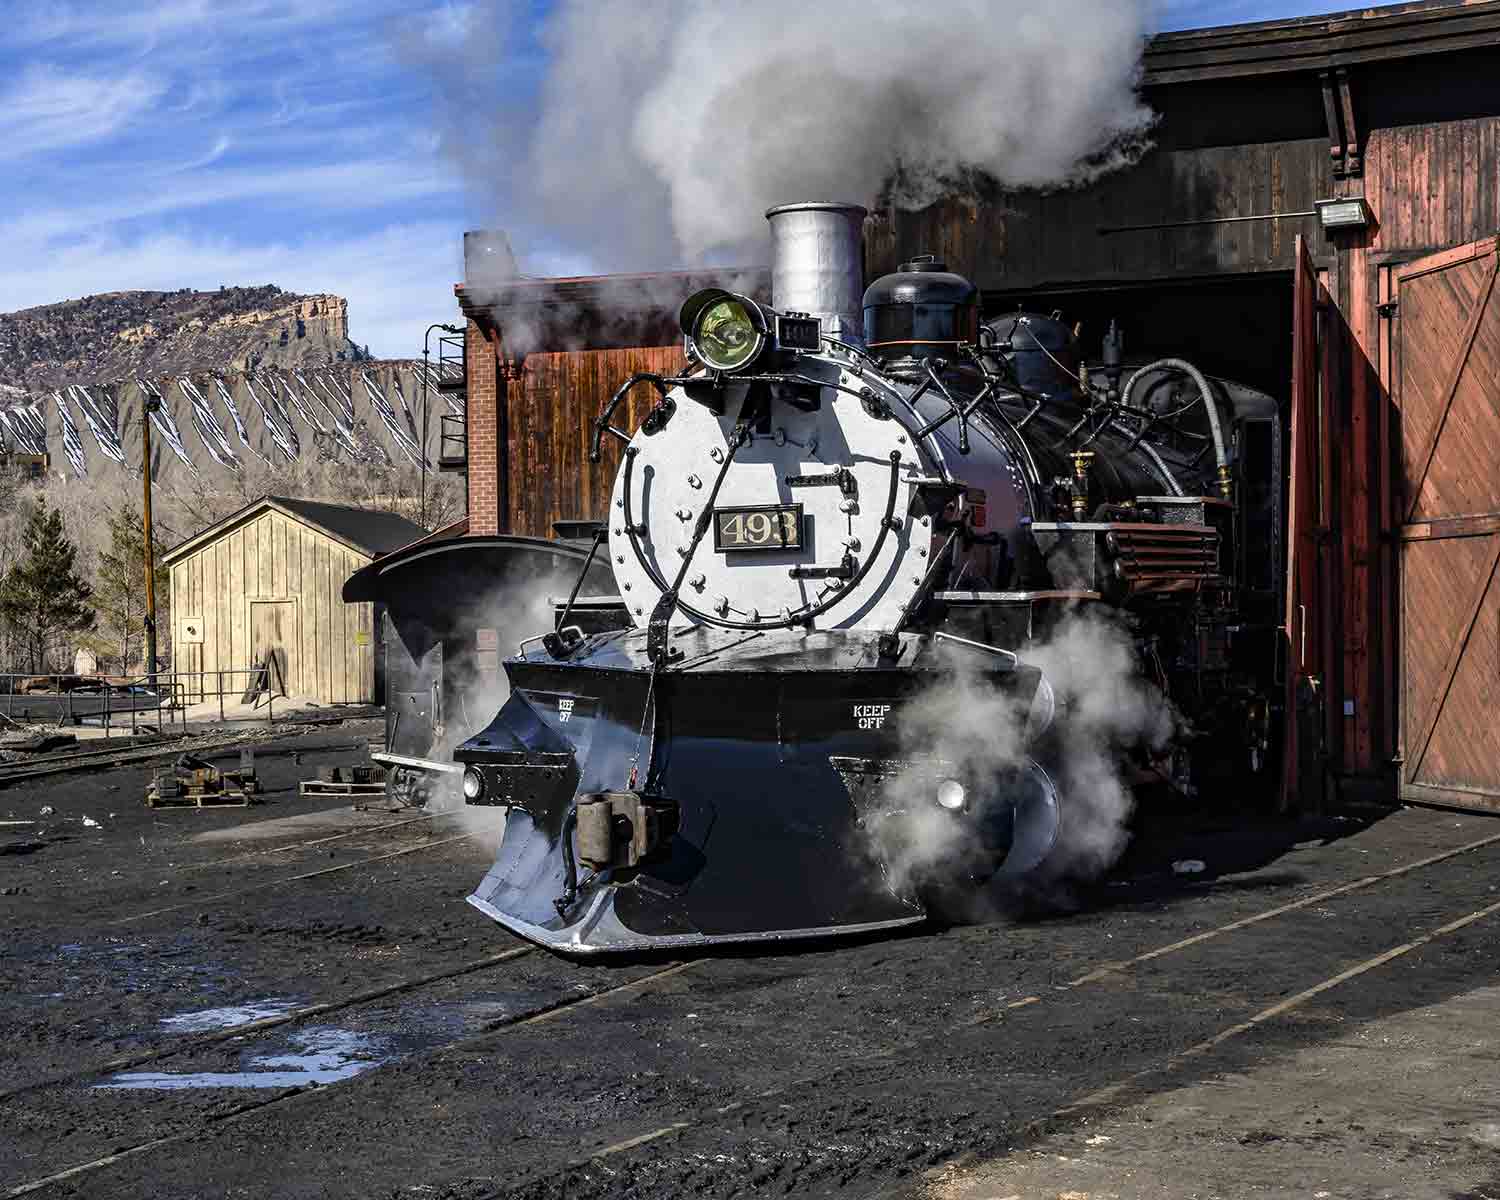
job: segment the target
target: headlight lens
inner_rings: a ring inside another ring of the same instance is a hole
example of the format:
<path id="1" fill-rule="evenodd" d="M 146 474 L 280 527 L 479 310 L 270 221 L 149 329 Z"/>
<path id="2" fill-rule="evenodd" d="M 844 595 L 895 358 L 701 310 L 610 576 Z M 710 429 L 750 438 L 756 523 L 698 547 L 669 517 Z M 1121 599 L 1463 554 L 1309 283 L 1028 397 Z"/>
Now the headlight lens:
<path id="1" fill-rule="evenodd" d="M 949 779 L 941 782 L 938 786 L 936 796 L 937 803 L 944 809 L 955 812 L 963 809 L 966 802 L 966 791 L 962 784 L 955 780 Z"/>
<path id="2" fill-rule="evenodd" d="M 466 800 L 471 802 L 480 798 L 485 790 L 484 779 L 480 772 L 471 767 L 465 771 L 462 784 L 463 792 Z"/>
<path id="3" fill-rule="evenodd" d="M 758 329 L 754 319 L 744 303 L 735 297 L 727 295 L 706 307 L 697 320 L 692 338 L 700 356 L 708 366 L 717 370 L 732 371 L 739 369 L 756 357 L 764 342 L 764 336 Z"/>

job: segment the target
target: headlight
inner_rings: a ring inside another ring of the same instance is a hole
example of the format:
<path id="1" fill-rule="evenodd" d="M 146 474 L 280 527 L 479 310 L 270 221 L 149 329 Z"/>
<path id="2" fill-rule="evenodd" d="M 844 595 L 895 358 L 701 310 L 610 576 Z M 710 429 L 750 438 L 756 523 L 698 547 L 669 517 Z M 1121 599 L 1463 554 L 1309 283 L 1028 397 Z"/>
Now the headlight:
<path id="1" fill-rule="evenodd" d="M 482 774 L 477 770 L 471 767 L 464 772 L 462 787 L 464 796 L 467 802 L 477 801 L 484 794 L 485 786 Z"/>
<path id="2" fill-rule="evenodd" d="M 719 289 L 706 289 L 689 298 L 680 312 L 680 325 L 691 340 L 699 358 L 712 369 L 727 372 L 740 370 L 755 360 L 767 344 L 767 326 L 765 316 L 753 300 Z"/>
<path id="3" fill-rule="evenodd" d="M 955 780 L 949 779 L 941 782 L 938 786 L 936 793 L 937 803 L 946 810 L 955 812 L 960 811 L 964 808 L 966 801 L 966 791 L 962 784 Z"/>

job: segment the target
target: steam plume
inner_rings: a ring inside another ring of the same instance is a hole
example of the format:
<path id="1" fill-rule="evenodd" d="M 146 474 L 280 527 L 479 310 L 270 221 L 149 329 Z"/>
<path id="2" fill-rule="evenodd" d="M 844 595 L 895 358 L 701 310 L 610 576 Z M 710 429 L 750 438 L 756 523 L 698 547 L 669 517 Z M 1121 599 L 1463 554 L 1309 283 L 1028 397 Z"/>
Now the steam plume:
<path id="1" fill-rule="evenodd" d="M 552 597 L 567 596 L 577 578 L 576 568 L 538 573 L 496 587 L 468 607 L 455 626 L 471 632 L 480 629 L 496 631 L 501 659 L 513 654 L 520 639 L 549 631 L 553 624 Z M 458 746 L 489 725 L 509 697 L 510 689 L 503 668 L 493 673 L 482 673 L 470 662 L 468 673 L 459 679 L 444 717 L 443 731 L 428 750 L 428 758 L 450 763 Z M 487 848 L 497 851 L 503 834 L 505 809 L 497 807 L 465 805 L 455 776 L 441 779 L 427 805 L 429 811 L 448 813 L 459 827 L 472 834 Z M 446 669 L 457 673 L 463 659 L 449 663 Z"/>
<path id="2" fill-rule="evenodd" d="M 492 218 L 521 235 L 533 255 L 571 251 L 596 271 L 643 270 L 714 261 L 759 261 L 764 234 L 762 213 L 773 204 L 810 198 L 870 202 L 891 187 L 890 201 L 917 206 L 990 179 L 1003 186 L 1053 186 L 1079 182 L 1126 162 L 1141 149 L 1153 119 L 1135 92 L 1149 0 L 956 0 L 935 10 L 903 0 L 828 0 L 817 6 L 774 0 L 752 5 L 665 0 L 561 0 L 535 45 L 525 43 L 530 4 L 483 0 L 447 33 L 451 46 L 427 33 L 405 39 L 406 55 L 431 63 L 453 118 L 449 145 Z"/>
<path id="3" fill-rule="evenodd" d="M 1026 649 L 1022 661 L 1041 669 L 1056 696 L 1056 719 L 1043 756 L 1061 794 L 1062 831 L 1041 873 L 1047 878 L 1096 876 L 1111 866 L 1125 848 L 1132 798 L 1121 772 L 1121 752 L 1139 745 L 1159 752 L 1176 732 L 1177 719 L 1167 699 L 1140 671 L 1136 652 L 1126 631 L 1103 617 L 1079 613 L 1064 619 L 1047 639 Z M 917 763 L 887 783 L 882 806 L 902 813 L 902 820 L 873 823 L 875 850 L 895 887 L 902 890 L 960 861 L 974 838 L 971 823 L 952 820 L 933 803 L 933 769 L 920 763 L 940 760 L 942 771 L 970 784 L 971 807 L 980 811 L 1009 786 L 1034 749 L 1028 744 L 1035 717 L 1029 700 L 1023 704 L 981 674 L 972 655 L 951 654 L 944 675 L 902 707 L 898 719 L 902 756 Z"/>

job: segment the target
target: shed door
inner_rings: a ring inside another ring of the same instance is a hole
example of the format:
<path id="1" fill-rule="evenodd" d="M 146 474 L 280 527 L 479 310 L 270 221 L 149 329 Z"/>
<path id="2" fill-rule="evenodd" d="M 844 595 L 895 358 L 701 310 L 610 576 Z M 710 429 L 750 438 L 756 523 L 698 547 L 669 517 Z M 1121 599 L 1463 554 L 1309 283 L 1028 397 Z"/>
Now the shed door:
<path id="1" fill-rule="evenodd" d="M 1325 432 L 1323 414 L 1325 400 L 1318 340 L 1318 310 L 1323 291 L 1304 239 L 1299 235 L 1296 245 L 1292 395 L 1288 432 L 1287 575 L 1284 618 L 1286 678 L 1282 807 L 1315 807 L 1321 794 L 1326 748 L 1323 733 L 1322 677 L 1324 616 L 1321 530 L 1324 526 L 1322 487 Z"/>
<path id="2" fill-rule="evenodd" d="M 273 672 L 271 683 L 273 688 L 279 687 L 287 694 L 299 694 L 298 666 L 291 652 L 297 643 L 297 606 L 295 601 L 250 601 L 252 651 L 253 660 L 258 663 L 274 657 L 278 674 Z"/>
<path id="3" fill-rule="evenodd" d="M 1394 397 L 1400 413 L 1403 493 L 1400 535 L 1401 696 L 1401 785 L 1403 798 L 1500 810 L 1500 511 L 1500 295 L 1496 295 L 1497 245 L 1493 238 L 1410 263 L 1395 272 Z"/>

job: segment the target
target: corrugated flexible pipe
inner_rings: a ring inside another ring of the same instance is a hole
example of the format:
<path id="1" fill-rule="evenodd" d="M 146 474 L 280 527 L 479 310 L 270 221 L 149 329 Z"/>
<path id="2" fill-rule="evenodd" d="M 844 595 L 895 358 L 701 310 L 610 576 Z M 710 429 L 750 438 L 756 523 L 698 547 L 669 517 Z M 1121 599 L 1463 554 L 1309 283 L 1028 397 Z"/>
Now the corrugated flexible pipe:
<path id="1" fill-rule="evenodd" d="M 1154 370 L 1168 368 L 1182 371 L 1189 375 L 1197 386 L 1203 399 L 1209 419 L 1217 464 L 1222 477 L 1228 464 L 1220 417 L 1211 387 L 1205 377 L 1193 364 L 1179 358 L 1164 358 L 1148 364 L 1135 372 L 1126 383 L 1122 392 L 1121 403 L 1128 405 L 1135 386 L 1144 375 Z"/>

